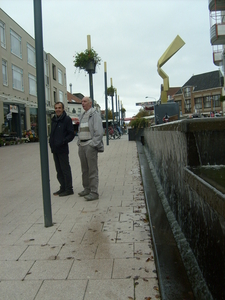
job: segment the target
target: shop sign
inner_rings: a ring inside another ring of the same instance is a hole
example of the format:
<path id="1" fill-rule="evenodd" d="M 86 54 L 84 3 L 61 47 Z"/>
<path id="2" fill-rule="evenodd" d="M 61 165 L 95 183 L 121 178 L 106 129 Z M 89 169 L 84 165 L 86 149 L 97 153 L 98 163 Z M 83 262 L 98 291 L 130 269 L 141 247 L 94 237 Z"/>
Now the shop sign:
<path id="1" fill-rule="evenodd" d="M 6 115 L 7 120 L 13 119 L 12 118 L 12 113 L 10 111 L 10 113 Z"/>
<path id="2" fill-rule="evenodd" d="M 18 106 L 14 105 L 10 105 L 10 112 L 13 113 L 18 113 Z"/>

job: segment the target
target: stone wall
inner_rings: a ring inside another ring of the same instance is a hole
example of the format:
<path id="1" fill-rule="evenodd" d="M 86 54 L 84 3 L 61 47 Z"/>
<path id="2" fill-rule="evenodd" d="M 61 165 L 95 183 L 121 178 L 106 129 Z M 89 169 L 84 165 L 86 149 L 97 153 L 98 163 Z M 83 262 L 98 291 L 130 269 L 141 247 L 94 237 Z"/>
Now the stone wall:
<path id="1" fill-rule="evenodd" d="M 144 130 L 144 139 L 145 149 L 149 155 L 150 159 L 158 178 L 162 189 L 167 199 L 171 209 L 196 258 L 200 269 L 207 283 L 209 289 L 212 294 L 214 299 L 225 299 L 225 287 L 223 283 L 225 282 L 225 240 L 224 236 L 225 199 L 224 195 L 208 184 L 190 171 L 190 167 L 205 165 L 225 165 L 225 118 L 212 119 L 206 118 L 202 119 L 183 120 L 151 127 Z"/>

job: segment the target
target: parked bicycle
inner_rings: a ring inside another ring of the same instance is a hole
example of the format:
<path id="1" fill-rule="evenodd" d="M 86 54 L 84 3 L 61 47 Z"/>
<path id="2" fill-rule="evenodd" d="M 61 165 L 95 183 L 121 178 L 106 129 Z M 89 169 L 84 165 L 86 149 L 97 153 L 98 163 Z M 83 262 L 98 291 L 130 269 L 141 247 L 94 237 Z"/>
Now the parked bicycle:
<path id="1" fill-rule="evenodd" d="M 110 126 L 108 129 L 108 133 L 109 139 L 120 139 L 121 137 L 121 135 L 119 131 L 115 128 L 112 127 L 114 126 Z"/>

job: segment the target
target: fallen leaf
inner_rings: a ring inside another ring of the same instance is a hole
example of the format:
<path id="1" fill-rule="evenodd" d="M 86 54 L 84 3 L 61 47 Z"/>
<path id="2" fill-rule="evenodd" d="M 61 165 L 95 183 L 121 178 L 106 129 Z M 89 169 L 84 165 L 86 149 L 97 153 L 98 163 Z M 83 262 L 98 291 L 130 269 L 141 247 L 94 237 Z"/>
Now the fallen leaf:
<path id="1" fill-rule="evenodd" d="M 148 282 L 148 279 L 144 278 L 143 277 L 143 281 Z"/>

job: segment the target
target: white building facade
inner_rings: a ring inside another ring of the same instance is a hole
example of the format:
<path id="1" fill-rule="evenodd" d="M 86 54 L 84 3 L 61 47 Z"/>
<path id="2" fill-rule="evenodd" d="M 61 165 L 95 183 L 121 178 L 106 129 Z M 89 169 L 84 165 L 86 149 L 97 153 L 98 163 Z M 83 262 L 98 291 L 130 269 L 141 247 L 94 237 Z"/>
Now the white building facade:
<path id="1" fill-rule="evenodd" d="M 36 69 L 35 40 L 0 8 L 0 37 L 1 43 L 0 48 L 0 59 L 2 66 L 2 72 L 0 72 L 0 133 L 13 133 L 19 137 L 23 136 L 23 131 L 31 129 L 38 135 L 38 117 Z M 44 52 L 45 88 L 46 114 L 48 135 L 50 131 L 51 114 L 54 110 L 54 103 L 58 101 L 63 102 L 67 111 L 67 97 L 66 68 L 50 54 Z"/>

